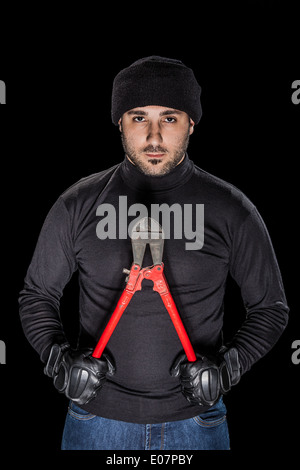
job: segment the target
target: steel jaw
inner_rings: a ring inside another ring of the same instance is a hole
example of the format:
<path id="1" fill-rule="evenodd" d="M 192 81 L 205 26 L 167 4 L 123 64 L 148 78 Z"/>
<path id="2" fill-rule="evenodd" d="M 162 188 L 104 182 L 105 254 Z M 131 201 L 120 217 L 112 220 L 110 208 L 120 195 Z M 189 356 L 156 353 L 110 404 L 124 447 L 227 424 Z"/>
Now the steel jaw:
<path id="1" fill-rule="evenodd" d="M 153 261 L 153 265 L 161 264 L 162 260 L 164 244 L 164 233 L 161 226 L 156 220 L 149 217 L 144 217 L 137 222 L 133 227 L 131 234 L 132 245 L 133 255 L 133 263 L 138 264 L 141 268 L 143 260 L 145 251 L 147 244 L 149 244 L 151 254 Z"/>

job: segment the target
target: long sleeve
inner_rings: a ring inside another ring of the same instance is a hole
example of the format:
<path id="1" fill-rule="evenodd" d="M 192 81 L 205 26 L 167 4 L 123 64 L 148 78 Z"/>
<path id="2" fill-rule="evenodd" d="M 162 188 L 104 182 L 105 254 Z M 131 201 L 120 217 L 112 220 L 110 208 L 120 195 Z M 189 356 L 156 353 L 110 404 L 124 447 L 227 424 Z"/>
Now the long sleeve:
<path id="1" fill-rule="evenodd" d="M 60 300 L 64 288 L 77 268 L 76 259 L 73 249 L 73 242 L 71 233 L 70 218 L 63 200 L 59 198 L 50 211 L 44 223 L 29 267 L 25 278 L 24 287 L 19 296 L 20 316 L 23 329 L 27 339 L 40 356 L 42 360 L 46 361 L 48 350 L 53 342 L 62 342 L 66 341 L 60 317 Z"/>
<path id="2" fill-rule="evenodd" d="M 143 174 L 125 158 L 122 164 L 99 173 L 83 178 L 65 191 L 54 205 L 44 223 L 20 296 L 20 315 L 24 331 L 29 341 L 45 362 L 52 342 L 66 342 L 66 338 L 60 316 L 60 301 L 64 288 L 77 270 L 79 283 L 79 311 L 74 314 L 80 323 L 78 346 L 96 344 L 106 325 L 124 288 L 123 269 L 132 263 L 132 251 L 129 236 L 124 237 L 123 221 L 129 227 L 135 214 L 130 215 L 130 208 L 140 205 L 147 211 L 154 204 L 171 208 L 175 203 L 180 205 L 183 225 L 187 221 L 184 210 L 198 203 L 204 205 L 204 244 L 194 250 L 186 250 L 187 233 L 181 238 L 175 236 L 175 225 L 170 224 L 170 237 L 166 239 L 163 259 L 169 286 L 193 346 L 201 351 L 217 351 L 222 341 L 224 320 L 231 322 L 226 310 L 224 317 L 224 294 L 229 271 L 240 287 L 246 310 L 246 319 L 232 340 L 240 354 L 242 372 L 246 372 L 253 364 L 272 348 L 287 324 L 288 312 L 280 274 L 270 239 L 263 222 L 254 207 L 238 189 L 198 168 L 187 158 L 167 175 L 154 180 Z M 85 409 L 104 418 L 136 422 L 164 422 L 192 417 L 200 413 L 198 405 L 192 406 L 183 396 L 180 386 L 169 373 L 174 360 L 182 350 L 182 345 L 160 298 L 150 283 L 144 282 L 142 290 L 135 295 L 107 344 L 116 365 L 116 375 L 107 381 L 101 392 Z M 98 237 L 99 221 L 107 230 L 112 229 L 113 237 Z M 146 250 L 143 266 L 152 265 L 150 250 Z M 72 311 L 68 311 L 67 323 L 72 322 Z M 126 209 L 121 203 L 120 196 L 126 197 Z"/>
<path id="3" fill-rule="evenodd" d="M 246 311 L 246 318 L 241 327 L 234 337 L 232 343 L 239 350 L 242 372 L 246 372 L 255 362 L 266 354 L 275 344 L 281 335 L 287 324 L 289 310 L 286 300 L 281 276 L 269 234 L 261 217 L 255 207 L 234 235 L 230 271 L 232 276 L 239 286 Z"/>

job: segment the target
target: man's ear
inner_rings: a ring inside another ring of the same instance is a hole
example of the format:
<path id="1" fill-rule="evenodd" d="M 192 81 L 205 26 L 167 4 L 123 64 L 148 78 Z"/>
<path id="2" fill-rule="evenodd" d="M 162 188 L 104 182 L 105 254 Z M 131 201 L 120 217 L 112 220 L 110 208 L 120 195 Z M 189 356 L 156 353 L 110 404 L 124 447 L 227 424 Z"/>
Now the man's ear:
<path id="1" fill-rule="evenodd" d="M 122 134 L 122 118 L 120 118 L 118 122 L 119 130 Z"/>
<path id="2" fill-rule="evenodd" d="M 190 126 L 189 135 L 190 135 L 194 132 L 194 128 L 195 124 L 193 120 L 190 118 Z"/>

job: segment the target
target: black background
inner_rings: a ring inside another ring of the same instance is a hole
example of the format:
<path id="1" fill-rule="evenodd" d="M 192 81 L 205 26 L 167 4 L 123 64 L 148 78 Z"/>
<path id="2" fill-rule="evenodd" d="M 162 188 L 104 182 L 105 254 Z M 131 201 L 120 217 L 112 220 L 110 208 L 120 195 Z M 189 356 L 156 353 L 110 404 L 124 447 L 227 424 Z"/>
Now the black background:
<path id="1" fill-rule="evenodd" d="M 7 106 L 1 108 L 0 149 L 2 173 L 1 197 L 2 239 L 2 305 L 0 319 L 0 339 L 6 342 L 8 364 L 0 366 L 1 451 L 17 449 L 34 460 L 38 450 L 63 459 L 59 448 L 67 404 L 65 397 L 57 394 L 48 378 L 44 376 L 42 365 L 25 338 L 19 323 L 17 298 L 42 224 L 48 211 L 62 191 L 82 177 L 109 167 L 121 161 L 123 154 L 118 130 L 110 121 L 111 82 L 118 71 L 141 57 L 152 54 L 177 58 L 193 69 L 202 89 L 203 117 L 190 140 L 189 156 L 197 165 L 239 187 L 258 208 L 269 230 L 278 259 L 291 311 L 289 325 L 273 350 L 247 373 L 226 398 L 232 450 L 224 459 L 237 458 L 245 464 L 250 457 L 257 460 L 297 456 L 299 409 L 299 367 L 291 363 L 292 342 L 300 337 L 298 305 L 299 227 L 298 193 L 299 121 L 300 106 L 292 103 L 292 82 L 300 77 L 296 36 L 299 28 L 299 16 L 294 2 L 248 1 L 239 5 L 211 2 L 209 6 L 186 3 L 114 6 L 100 10 L 87 5 L 63 9 L 52 4 L 42 10 L 37 7 L 18 7 L 14 12 L 3 10 L 7 20 L 1 30 L 0 79 L 7 83 Z M 243 319 L 244 311 L 236 286 L 230 281 L 226 298 L 225 333 L 229 339 Z M 77 309 L 76 279 L 66 288 L 62 303 L 62 317 Z"/>

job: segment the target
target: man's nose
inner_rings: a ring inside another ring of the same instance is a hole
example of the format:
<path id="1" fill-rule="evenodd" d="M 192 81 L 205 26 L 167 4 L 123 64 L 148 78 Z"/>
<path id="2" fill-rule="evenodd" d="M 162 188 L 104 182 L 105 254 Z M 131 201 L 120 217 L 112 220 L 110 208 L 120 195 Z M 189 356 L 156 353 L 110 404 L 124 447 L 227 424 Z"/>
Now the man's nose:
<path id="1" fill-rule="evenodd" d="M 161 133 L 161 129 L 159 123 L 150 123 L 149 125 L 147 139 L 148 142 L 154 145 L 161 143 L 163 140 L 162 134 Z"/>

